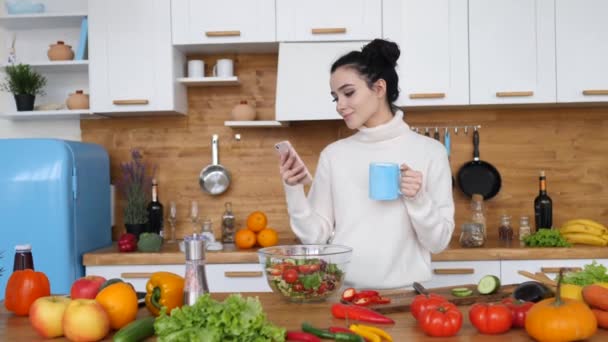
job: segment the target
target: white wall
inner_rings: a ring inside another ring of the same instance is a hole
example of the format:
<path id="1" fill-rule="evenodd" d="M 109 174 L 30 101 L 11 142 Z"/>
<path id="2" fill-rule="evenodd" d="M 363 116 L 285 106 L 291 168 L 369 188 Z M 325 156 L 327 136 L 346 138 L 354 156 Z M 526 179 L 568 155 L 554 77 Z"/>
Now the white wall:
<path id="1" fill-rule="evenodd" d="M 49 120 L 50 119 L 14 121 L 0 118 L 0 138 L 54 138 L 81 141 L 80 119 L 75 119 Z M 0 29 L 0 61 L 2 64 L 6 63 L 7 55 L 8 37 L 4 30 Z M 12 94 L 0 93 L 0 101 L 13 101 Z M 0 82 L 4 82 L 4 73 L 0 72 Z M 7 106 L 1 104 L 0 108 L 6 108 Z M 3 2 L 0 3 L 4 6 Z"/>

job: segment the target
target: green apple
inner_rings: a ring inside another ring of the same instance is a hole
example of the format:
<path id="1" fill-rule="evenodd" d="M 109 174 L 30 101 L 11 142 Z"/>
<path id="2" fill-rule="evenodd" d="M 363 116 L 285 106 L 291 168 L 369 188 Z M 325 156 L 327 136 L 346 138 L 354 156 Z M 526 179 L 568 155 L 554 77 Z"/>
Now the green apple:
<path id="1" fill-rule="evenodd" d="M 63 315 L 63 331 L 65 336 L 72 341 L 97 341 L 102 339 L 110 332 L 110 322 L 109 317 L 103 306 L 93 299 L 75 299 L 70 302 Z"/>
<path id="2" fill-rule="evenodd" d="M 62 296 L 47 296 L 36 299 L 29 308 L 29 319 L 31 324 L 38 334 L 45 338 L 51 338 L 63 336 L 62 320 L 65 311 L 71 301 L 69 298 Z"/>

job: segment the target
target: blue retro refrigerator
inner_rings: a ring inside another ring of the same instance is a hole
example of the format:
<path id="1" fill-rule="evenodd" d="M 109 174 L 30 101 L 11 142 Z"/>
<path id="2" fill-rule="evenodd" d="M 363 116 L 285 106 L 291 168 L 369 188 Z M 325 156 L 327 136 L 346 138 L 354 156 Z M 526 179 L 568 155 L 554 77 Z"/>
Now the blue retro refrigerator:
<path id="1" fill-rule="evenodd" d="M 110 180 L 109 157 L 102 145 L 53 139 L 0 139 L 0 249 L 3 253 L 0 265 L 5 270 L 0 279 L 0 300 L 4 299 L 6 283 L 12 271 L 16 244 L 31 244 L 35 270 L 44 272 L 49 279 L 52 294 L 68 294 L 74 280 L 84 275 L 82 257 L 84 253 L 111 245 Z"/>

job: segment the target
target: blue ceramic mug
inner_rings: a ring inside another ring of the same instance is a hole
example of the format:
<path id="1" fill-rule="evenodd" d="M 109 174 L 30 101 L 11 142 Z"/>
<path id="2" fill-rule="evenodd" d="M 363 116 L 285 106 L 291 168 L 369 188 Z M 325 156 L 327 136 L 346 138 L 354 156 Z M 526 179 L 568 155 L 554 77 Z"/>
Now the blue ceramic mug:
<path id="1" fill-rule="evenodd" d="M 387 200 L 395 200 L 401 196 L 400 187 L 400 166 L 396 163 L 392 163 L 374 162 L 369 165 L 369 199 L 384 201 Z"/>

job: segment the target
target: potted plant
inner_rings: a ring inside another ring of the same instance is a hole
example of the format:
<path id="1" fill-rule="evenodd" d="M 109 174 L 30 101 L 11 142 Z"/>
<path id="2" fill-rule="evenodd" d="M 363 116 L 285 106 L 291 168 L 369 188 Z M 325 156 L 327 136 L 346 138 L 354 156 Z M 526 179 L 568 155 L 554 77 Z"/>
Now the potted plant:
<path id="1" fill-rule="evenodd" d="M 43 89 L 46 84 L 46 78 L 31 68 L 31 66 L 26 64 L 19 64 L 17 65 L 10 65 L 5 68 L 6 75 L 5 82 L 0 85 L 1 90 L 13 93 L 18 111 L 32 111 L 34 108 L 35 95 L 44 95 Z"/>
<path id="2" fill-rule="evenodd" d="M 131 233 L 135 235 L 139 238 L 140 234 L 147 231 L 148 217 L 147 205 L 149 201 L 149 196 L 152 180 L 155 170 L 152 170 L 152 175 L 147 175 L 149 166 L 142 162 L 143 158 L 139 150 L 131 150 L 131 161 L 122 163 L 121 164 L 122 177 L 119 186 L 126 200 L 126 204 L 123 214 L 123 219 L 127 233 Z"/>

